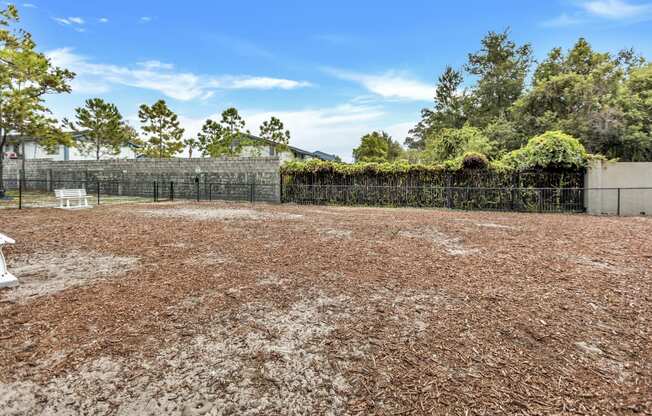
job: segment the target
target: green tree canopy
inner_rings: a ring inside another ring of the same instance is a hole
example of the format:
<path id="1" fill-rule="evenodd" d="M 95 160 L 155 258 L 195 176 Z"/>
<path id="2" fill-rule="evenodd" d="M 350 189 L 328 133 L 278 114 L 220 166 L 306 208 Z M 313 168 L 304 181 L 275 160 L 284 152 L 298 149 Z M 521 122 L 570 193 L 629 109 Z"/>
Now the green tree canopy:
<path id="1" fill-rule="evenodd" d="M 353 150 L 353 156 L 356 162 L 380 162 L 395 161 L 402 157 L 403 153 L 403 149 L 398 142 L 394 141 L 390 135 L 383 131 L 375 131 L 365 135 L 361 139 L 360 145 Z"/>
<path id="2" fill-rule="evenodd" d="M 230 143 L 223 143 L 223 129 L 220 123 L 210 119 L 207 119 L 201 129 L 197 136 L 198 148 L 204 156 L 218 157 L 222 155 L 227 155 L 231 150 Z"/>
<path id="3" fill-rule="evenodd" d="M 629 68 L 636 66 L 631 64 L 632 58 L 622 60 L 621 55 L 614 57 L 607 53 L 595 52 L 585 39 L 581 39 L 565 54 L 558 48 L 553 50 L 545 61 L 541 63 L 535 72 L 532 90 L 515 104 L 512 110 L 514 118 L 520 129 L 526 136 L 531 137 L 550 130 L 560 130 L 566 132 L 579 139 L 589 152 L 622 157 L 622 141 L 624 136 L 625 120 L 622 105 L 618 102 Z"/>
<path id="4" fill-rule="evenodd" d="M 0 11 L 0 192 L 2 192 L 2 165 L 4 158 L 3 148 L 8 142 L 9 135 L 14 134 L 34 137 L 45 149 L 50 150 L 60 143 L 71 144 L 71 137 L 60 129 L 56 120 L 50 116 L 50 110 L 45 106 L 44 97 L 48 94 L 70 92 L 69 82 L 75 75 L 68 70 L 54 67 L 45 55 L 36 51 L 36 45 L 29 32 L 15 27 L 20 18 L 16 6 L 8 5 L 6 9 Z"/>
<path id="5" fill-rule="evenodd" d="M 156 158 L 170 158 L 182 150 L 184 146 L 182 139 L 184 129 L 180 127 L 177 115 L 169 108 L 164 100 L 158 100 L 154 105 L 148 106 L 144 104 L 140 106 L 138 114 L 142 126 L 142 130 L 146 133 L 146 137 L 142 151 L 145 156 Z"/>
<path id="6" fill-rule="evenodd" d="M 216 157 L 225 156 L 239 156 L 243 147 L 247 145 L 258 145 L 249 139 L 248 133 L 243 131 L 245 123 L 236 108 L 231 107 L 222 112 L 222 117 L 220 123 L 209 119 L 204 124 L 198 136 L 198 148 L 204 156 Z"/>
<path id="7" fill-rule="evenodd" d="M 448 66 L 440 76 L 435 91 L 434 106 L 434 110 L 426 109 L 421 110 L 422 119 L 414 128 L 410 130 L 409 135 L 405 140 L 405 144 L 408 148 L 424 150 L 425 145 L 425 138 L 433 132 L 446 128 L 460 128 L 466 123 L 466 108 L 469 104 L 469 100 L 465 93 L 460 90 L 463 80 L 463 75 L 458 71 Z"/>
<path id="8" fill-rule="evenodd" d="M 632 70 L 624 88 L 621 90 L 620 107 L 623 114 L 625 127 L 623 132 L 622 139 L 620 143 L 604 152 L 606 157 L 619 157 L 625 160 L 638 161 L 652 161 L 652 64 Z"/>
<path id="9" fill-rule="evenodd" d="M 500 33 L 491 32 L 482 39 L 480 51 L 468 55 L 468 62 L 465 66 L 466 71 L 470 74 L 477 77 L 477 83 L 473 88 L 474 102 L 473 111 L 470 117 L 474 126 L 482 128 L 501 115 L 505 115 L 510 107 L 522 94 L 525 88 L 525 81 L 530 67 L 533 61 L 532 54 L 532 48 L 529 43 L 519 46 L 509 38 L 509 32 L 506 30 Z"/>
<path id="10" fill-rule="evenodd" d="M 446 128 L 439 131 L 435 132 L 426 138 L 426 148 L 424 152 L 424 159 L 431 162 L 442 162 L 458 158 L 469 152 L 473 152 L 485 155 L 490 155 L 493 150 L 493 146 L 479 128 L 472 127 L 467 125 L 459 129 L 451 128 Z"/>
<path id="11" fill-rule="evenodd" d="M 557 46 L 534 68 L 530 87 L 526 86 L 527 75 L 532 62 L 532 51 L 529 44 L 518 46 L 506 31 L 501 33 L 490 32 L 483 40 L 480 51 L 469 55 L 464 70 L 475 83 L 461 91 L 463 82 L 462 75 L 448 67 L 440 77 L 435 94 L 435 106 L 431 109 L 422 109 L 420 122 L 411 130 L 405 144 L 412 149 L 426 149 L 428 140 L 436 142 L 443 129 L 458 129 L 463 125 L 479 128 L 494 146 L 494 154 L 503 154 L 525 145 L 528 139 L 549 131 L 563 131 L 578 139 L 589 152 L 627 161 L 652 160 L 649 129 L 652 109 L 647 103 L 646 78 L 649 73 L 644 59 L 631 49 L 624 49 L 616 54 L 595 51 L 586 39 L 580 38 L 567 52 Z M 418 153 L 409 155 L 411 159 L 424 160 Z"/>
<path id="12" fill-rule="evenodd" d="M 97 160 L 106 155 L 114 156 L 119 154 L 122 147 L 134 140 L 134 130 L 128 126 L 115 105 L 98 98 L 85 100 L 84 107 L 75 108 L 76 121 L 64 120 L 64 124 L 78 133 L 83 133 L 83 139 L 78 140 L 75 144 L 82 154 L 93 154 Z"/>
<path id="13" fill-rule="evenodd" d="M 284 124 L 276 117 L 272 116 L 269 121 L 265 121 L 261 124 L 260 129 L 260 136 L 277 144 L 280 151 L 285 150 L 289 144 L 290 136 L 289 130 L 284 130 Z"/>

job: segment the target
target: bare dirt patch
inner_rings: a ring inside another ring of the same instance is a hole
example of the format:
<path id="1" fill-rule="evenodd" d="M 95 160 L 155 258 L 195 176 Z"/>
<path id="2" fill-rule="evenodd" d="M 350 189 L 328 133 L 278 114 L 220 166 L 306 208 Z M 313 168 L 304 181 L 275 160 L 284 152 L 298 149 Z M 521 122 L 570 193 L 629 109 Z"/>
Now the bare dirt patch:
<path id="1" fill-rule="evenodd" d="M 476 226 L 483 228 L 488 228 L 503 229 L 512 230 L 517 229 L 517 227 L 509 226 L 500 224 L 490 223 L 476 223 Z"/>
<path id="2" fill-rule="evenodd" d="M 173 208 L 150 210 L 140 210 L 140 212 L 146 215 L 155 217 L 182 218 L 197 220 L 265 220 L 274 219 L 300 219 L 303 215 L 283 213 L 268 213 L 250 209 L 241 208 L 237 209 L 229 208 L 204 208 L 195 207 L 191 208 Z"/>
<path id="3" fill-rule="evenodd" d="M 13 274 L 19 279 L 19 286 L 0 292 L 0 299 L 11 301 L 20 300 L 25 300 L 58 292 L 71 287 L 87 284 L 95 279 L 119 276 L 134 268 L 138 262 L 138 257 L 122 256 L 73 249 L 66 252 L 41 252 L 11 258 L 9 265 Z"/>
<path id="4" fill-rule="evenodd" d="M 474 248 L 470 249 L 465 247 L 461 238 L 457 237 L 453 237 L 433 229 L 425 228 L 420 229 L 399 231 L 398 235 L 405 237 L 424 239 L 431 241 L 436 245 L 442 248 L 448 254 L 452 256 L 462 256 L 475 254 L 479 252 L 479 250 Z"/>
<path id="5" fill-rule="evenodd" d="M 345 311 L 347 298 L 315 293 L 283 310 L 261 303 L 247 303 L 236 313 L 213 324 L 206 333 L 163 350 L 153 359 L 138 362 L 134 360 L 102 357 L 77 369 L 74 374 L 56 378 L 44 385 L 28 382 L 0 384 L 0 407 L 5 415 L 79 413 L 94 415 L 111 413 L 120 415 L 141 414 L 154 415 L 237 414 L 248 415 L 271 414 L 321 414 L 338 415 L 344 411 L 350 386 L 343 374 L 360 352 L 351 347 L 339 351 L 334 361 L 325 347 L 337 321 L 351 317 Z"/>
<path id="6" fill-rule="evenodd" d="M 593 269 L 615 274 L 624 274 L 629 271 L 627 267 L 609 263 L 609 262 L 602 260 L 598 258 L 592 258 L 585 256 L 567 256 L 566 258 L 572 262 L 578 265 Z"/>
<path id="7" fill-rule="evenodd" d="M 320 231 L 321 235 L 331 238 L 340 238 L 347 239 L 351 238 L 352 234 L 353 234 L 352 230 L 344 229 L 323 229 L 321 230 Z"/>

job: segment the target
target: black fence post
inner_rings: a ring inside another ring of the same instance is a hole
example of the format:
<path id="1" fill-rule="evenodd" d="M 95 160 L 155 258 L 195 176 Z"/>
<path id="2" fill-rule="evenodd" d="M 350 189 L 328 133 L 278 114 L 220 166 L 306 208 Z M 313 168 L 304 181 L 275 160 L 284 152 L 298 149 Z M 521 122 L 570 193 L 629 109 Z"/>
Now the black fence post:
<path id="1" fill-rule="evenodd" d="M 153 184 L 153 198 L 154 202 L 158 202 L 158 185 L 157 181 L 154 181 Z"/>
<path id="2" fill-rule="evenodd" d="M 100 188 L 100 181 L 98 180 L 96 181 L 97 189 L 97 204 L 100 205 L 100 193 L 101 195 Z"/>
<path id="3" fill-rule="evenodd" d="M 539 188 L 538 191 L 538 211 L 540 214 L 543 210 L 543 189 Z"/>
<path id="4" fill-rule="evenodd" d="M 21 173 L 19 175 L 19 209 L 22 209 L 22 195 L 23 185 L 22 174 L 22 170 Z"/>
<path id="5" fill-rule="evenodd" d="M 279 191 L 279 199 L 280 203 L 281 203 L 285 202 L 283 200 L 283 174 L 280 174 Z"/>
<path id="6" fill-rule="evenodd" d="M 621 214 L 621 188 L 617 188 L 617 215 L 620 216 Z"/>
<path id="7" fill-rule="evenodd" d="M 253 205 L 254 201 L 254 185 L 253 181 L 250 185 L 250 201 Z"/>
<path id="8" fill-rule="evenodd" d="M 170 201 L 174 201 L 174 182 L 172 181 L 170 181 Z"/>
<path id="9" fill-rule="evenodd" d="M 200 202 L 200 192 L 199 181 L 199 177 L 195 177 L 195 182 L 196 194 L 196 198 L 197 202 Z"/>

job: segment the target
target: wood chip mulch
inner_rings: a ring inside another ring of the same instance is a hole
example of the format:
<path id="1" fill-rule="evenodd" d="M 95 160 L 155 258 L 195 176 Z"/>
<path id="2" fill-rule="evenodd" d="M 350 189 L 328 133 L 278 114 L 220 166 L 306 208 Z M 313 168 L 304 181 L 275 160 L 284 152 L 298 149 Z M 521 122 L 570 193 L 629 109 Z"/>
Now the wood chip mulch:
<path id="1" fill-rule="evenodd" d="M 652 219 L 431 210 L 222 204 L 162 204 L 102 207 L 76 212 L 48 209 L 34 209 L 0 214 L 0 231 L 17 239 L 17 245 L 5 249 L 6 257 L 72 249 L 140 258 L 137 267 L 114 279 L 103 278 L 47 296 L 8 302 L 0 291 L 0 384 L 26 380 L 45 383 L 99 357 L 154 357 L 167 346 L 204 333 L 211 323 L 253 300 L 283 309 L 318 292 L 346 298 L 348 319 L 338 319 L 325 347 L 333 365 L 337 365 L 343 348 L 359 348 L 360 356 L 341 365 L 350 388 L 346 394 L 346 414 L 412 415 L 421 414 L 530 414 L 652 414 Z M 195 209 L 253 209 L 267 214 L 262 218 L 200 219 L 144 215 L 140 211 L 181 207 Z M 277 278 L 283 284 L 272 286 L 258 283 L 267 276 Z M 189 298 L 202 299 L 198 304 L 187 304 Z"/>

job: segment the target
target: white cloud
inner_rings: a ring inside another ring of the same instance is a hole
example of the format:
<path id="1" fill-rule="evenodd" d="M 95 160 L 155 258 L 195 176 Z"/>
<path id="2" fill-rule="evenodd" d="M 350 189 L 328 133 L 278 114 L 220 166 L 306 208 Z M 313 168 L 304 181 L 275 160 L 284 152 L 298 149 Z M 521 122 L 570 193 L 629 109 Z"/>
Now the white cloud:
<path id="1" fill-rule="evenodd" d="M 52 19 L 61 24 L 66 25 L 83 25 L 85 22 L 83 18 L 79 17 L 66 17 L 68 18 L 60 17 L 53 17 Z"/>
<path id="2" fill-rule="evenodd" d="M 109 19 L 105 17 L 101 17 L 103 18 L 99 18 L 98 21 L 101 23 L 105 23 L 109 22 Z"/>
<path id="3" fill-rule="evenodd" d="M 325 68 L 326 72 L 341 79 L 357 82 L 371 92 L 385 98 L 410 100 L 417 101 L 432 101 L 434 93 L 434 86 L 421 82 L 410 77 L 405 73 L 394 71 L 388 71 L 380 75 L 359 73 L 329 68 Z"/>
<path id="4" fill-rule="evenodd" d="M 25 3 L 24 2 L 23 7 L 28 8 L 36 8 L 38 7 L 34 4 L 30 3 Z"/>
<path id="5" fill-rule="evenodd" d="M 138 65 L 144 68 L 153 70 L 154 69 L 173 69 L 175 65 L 168 63 L 164 63 L 160 61 L 156 60 L 149 60 L 147 61 L 139 62 Z"/>
<path id="6" fill-rule="evenodd" d="M 384 132 L 385 131 L 396 141 L 402 144 L 407 136 L 409 132 L 415 125 L 417 121 L 412 121 L 410 122 L 404 122 L 391 125 L 384 128 Z"/>
<path id="7" fill-rule="evenodd" d="M 151 17 L 147 16 L 142 16 L 144 17 L 140 17 L 139 21 L 142 23 L 147 23 L 151 21 L 152 19 Z"/>
<path id="8" fill-rule="evenodd" d="M 297 110 L 274 111 L 255 109 L 241 110 L 242 115 L 246 122 L 246 127 L 254 134 L 258 134 L 260 124 L 273 116 L 278 117 L 291 132 L 290 145 L 309 151 L 321 150 L 327 153 L 340 155 L 345 161 L 352 161 L 352 149 L 359 144 L 360 137 L 368 132 L 385 127 L 389 131 L 396 132 L 401 129 L 390 126 L 383 126 L 383 118 L 387 115 L 381 107 L 360 105 L 347 103 L 330 107 L 301 109 Z M 218 120 L 222 117 L 217 113 L 203 118 L 179 117 L 181 123 L 188 135 L 195 135 L 201 128 L 206 118 Z"/>
<path id="9" fill-rule="evenodd" d="M 632 3 L 625 0 L 579 0 L 573 4 L 580 9 L 579 11 L 570 15 L 565 13 L 555 18 L 542 22 L 541 25 L 545 27 L 564 27 L 594 21 L 600 19 L 615 20 L 629 22 L 638 22 L 652 19 L 652 3 Z"/>
<path id="10" fill-rule="evenodd" d="M 582 3 L 582 8 L 591 14 L 600 17 L 611 19 L 626 19 L 639 17 L 642 15 L 652 12 L 652 4 L 634 4 L 621 0 L 594 0 Z"/>
<path id="11" fill-rule="evenodd" d="M 576 16 L 571 16 L 565 13 L 555 18 L 542 22 L 541 26 L 548 27 L 562 27 L 571 26 L 582 23 L 584 20 Z"/>
<path id="12" fill-rule="evenodd" d="M 50 51 L 46 54 L 52 61 L 54 65 L 70 69 L 77 74 L 77 89 L 73 88 L 73 92 L 82 93 L 93 93 L 98 90 L 108 91 L 112 85 L 121 85 L 157 91 L 169 97 L 180 100 L 205 99 L 213 95 L 215 89 L 268 89 L 272 88 L 289 89 L 307 86 L 307 82 L 265 77 L 236 76 L 228 75 L 218 76 L 198 75 L 193 73 L 175 71 L 174 65 L 154 60 L 141 62 L 131 67 L 97 63 L 91 62 L 87 57 L 77 54 L 71 48 L 62 48 Z"/>
<path id="13" fill-rule="evenodd" d="M 64 18 L 54 17 L 52 19 L 57 22 L 66 25 L 70 25 L 71 23 L 68 19 Z"/>
<path id="14" fill-rule="evenodd" d="M 229 89 L 256 89 L 265 90 L 278 88 L 279 89 L 288 90 L 303 87 L 307 87 L 312 85 L 311 83 L 304 81 L 298 81 L 286 79 L 263 77 L 224 77 L 221 79 L 216 79 L 214 83 L 215 86 Z"/>

